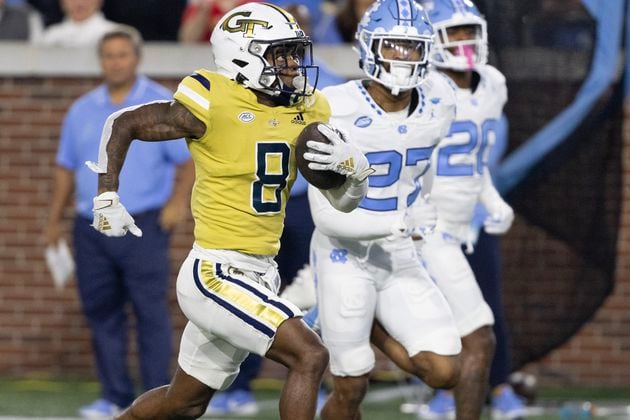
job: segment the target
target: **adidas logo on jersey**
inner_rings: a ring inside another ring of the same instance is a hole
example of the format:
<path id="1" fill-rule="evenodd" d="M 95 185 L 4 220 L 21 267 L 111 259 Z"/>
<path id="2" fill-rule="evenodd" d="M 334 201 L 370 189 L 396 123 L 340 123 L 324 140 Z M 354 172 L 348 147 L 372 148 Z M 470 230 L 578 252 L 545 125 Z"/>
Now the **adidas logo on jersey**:
<path id="1" fill-rule="evenodd" d="M 306 125 L 306 123 L 303 116 L 301 112 L 300 111 L 291 121 L 291 123 L 296 124 L 302 125 Z"/>

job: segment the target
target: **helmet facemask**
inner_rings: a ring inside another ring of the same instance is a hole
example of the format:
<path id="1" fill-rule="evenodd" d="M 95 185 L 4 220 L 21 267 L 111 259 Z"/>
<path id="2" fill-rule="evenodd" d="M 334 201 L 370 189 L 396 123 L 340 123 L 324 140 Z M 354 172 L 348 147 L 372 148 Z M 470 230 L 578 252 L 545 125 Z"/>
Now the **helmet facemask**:
<path id="1" fill-rule="evenodd" d="M 458 71 L 469 71 L 480 65 L 486 64 L 488 51 L 487 48 L 487 38 L 486 25 L 484 19 L 475 19 L 475 22 L 465 23 L 460 23 L 456 25 L 445 25 L 435 24 L 434 27 L 437 33 L 434 53 L 431 62 L 440 68 L 446 68 Z M 471 35 L 466 39 L 453 39 L 458 37 L 452 37 L 453 31 L 468 31 Z"/>
<path id="2" fill-rule="evenodd" d="M 361 49 L 366 52 L 364 62 L 362 63 L 368 77 L 390 88 L 393 95 L 397 95 L 402 91 L 410 90 L 420 85 L 424 80 L 429 62 L 430 51 L 433 38 L 425 36 L 415 36 L 405 35 L 397 36 L 390 33 L 381 34 L 364 31 L 358 36 Z"/>
<path id="3" fill-rule="evenodd" d="M 312 52 L 312 43 L 308 37 L 268 41 L 252 40 L 248 48 L 249 53 L 257 57 L 261 62 L 263 66 L 258 83 L 260 90 L 274 97 L 283 98 L 290 104 L 298 102 L 302 97 L 312 95 L 317 84 L 319 72 L 318 66 L 313 65 Z M 282 80 L 292 77 L 291 86 Z"/>

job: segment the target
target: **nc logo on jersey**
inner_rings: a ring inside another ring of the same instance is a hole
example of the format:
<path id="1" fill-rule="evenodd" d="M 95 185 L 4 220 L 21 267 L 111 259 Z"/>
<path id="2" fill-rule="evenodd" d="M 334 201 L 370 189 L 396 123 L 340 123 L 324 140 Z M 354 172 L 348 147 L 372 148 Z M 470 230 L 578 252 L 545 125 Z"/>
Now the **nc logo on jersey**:
<path id="1" fill-rule="evenodd" d="M 348 250 L 346 249 L 333 249 L 330 254 L 330 258 L 333 263 L 342 263 L 342 264 L 347 262 L 347 258 Z"/>
<path id="2" fill-rule="evenodd" d="M 254 114 L 246 111 L 247 112 L 241 112 L 238 117 L 239 120 L 245 123 L 249 123 L 253 121 L 255 118 Z"/>
<path id="3" fill-rule="evenodd" d="M 408 129 L 406 125 L 400 125 L 398 128 L 398 132 L 401 134 L 403 134 L 407 133 Z"/>
<path id="4" fill-rule="evenodd" d="M 239 19 L 240 16 L 249 17 L 252 13 L 249 11 L 235 13 L 226 19 L 221 26 L 222 30 L 232 33 L 239 32 L 243 32 L 245 37 L 250 38 L 254 36 L 254 31 L 257 25 L 261 26 L 265 29 L 269 27 L 269 23 L 265 21 L 252 19 Z"/>
<path id="5" fill-rule="evenodd" d="M 372 121 L 372 119 L 368 116 L 361 116 L 355 120 L 354 125 L 360 128 L 365 128 L 371 125 Z"/>
<path id="6" fill-rule="evenodd" d="M 435 97 L 433 98 L 431 98 L 431 102 L 435 105 L 439 104 L 441 100 L 441 98 Z"/>

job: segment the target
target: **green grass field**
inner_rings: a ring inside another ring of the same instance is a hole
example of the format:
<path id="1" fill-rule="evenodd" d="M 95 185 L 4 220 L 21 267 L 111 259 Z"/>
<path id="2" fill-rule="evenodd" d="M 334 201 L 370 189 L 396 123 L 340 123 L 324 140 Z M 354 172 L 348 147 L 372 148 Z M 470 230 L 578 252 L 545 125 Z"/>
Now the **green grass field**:
<path id="1" fill-rule="evenodd" d="M 98 384 L 94 382 L 63 380 L 13 379 L 0 379 L 0 419 L 6 419 L 23 417 L 42 418 L 75 418 L 78 407 L 98 397 Z M 574 388 L 554 388 L 539 391 L 539 408 L 531 418 L 540 419 L 559 419 L 558 409 L 565 401 L 592 401 L 596 406 L 602 408 L 596 418 L 630 419 L 630 411 L 621 415 L 621 408 L 630 403 L 630 389 Z M 404 401 L 405 389 L 390 385 L 379 385 L 372 386 L 363 410 L 365 420 L 380 420 L 413 419 L 414 416 L 401 413 L 399 407 Z M 278 385 L 266 384 L 256 391 L 261 410 L 260 414 L 252 418 L 263 420 L 278 419 L 277 408 Z M 239 417 L 229 417 L 235 419 Z"/>

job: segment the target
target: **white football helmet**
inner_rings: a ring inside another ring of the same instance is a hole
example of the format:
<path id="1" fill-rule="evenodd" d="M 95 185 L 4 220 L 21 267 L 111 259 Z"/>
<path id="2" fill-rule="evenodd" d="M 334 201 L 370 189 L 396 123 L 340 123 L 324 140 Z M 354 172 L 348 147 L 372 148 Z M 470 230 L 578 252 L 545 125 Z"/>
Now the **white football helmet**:
<path id="1" fill-rule="evenodd" d="M 432 64 L 440 68 L 446 68 L 458 71 L 472 70 L 475 66 L 486 64 L 488 55 L 487 28 L 486 22 L 474 4 L 471 0 L 422 0 L 424 7 L 437 34 L 431 59 Z M 464 40 L 453 40 L 449 39 L 448 29 L 461 26 L 469 26 L 474 33 L 472 38 Z"/>
<path id="2" fill-rule="evenodd" d="M 289 103 L 293 103 L 301 97 L 312 94 L 317 83 L 318 67 L 312 64 L 312 43 L 299 26 L 292 15 L 278 6 L 266 3 L 247 3 L 231 10 L 224 15 L 215 27 L 210 40 L 218 73 L 222 74 L 249 88 L 264 92 L 272 96 L 287 99 Z M 297 64 L 298 75 L 293 79 L 293 86 L 286 86 L 279 77 L 281 72 L 288 67 L 288 57 L 292 58 L 293 62 Z"/>

